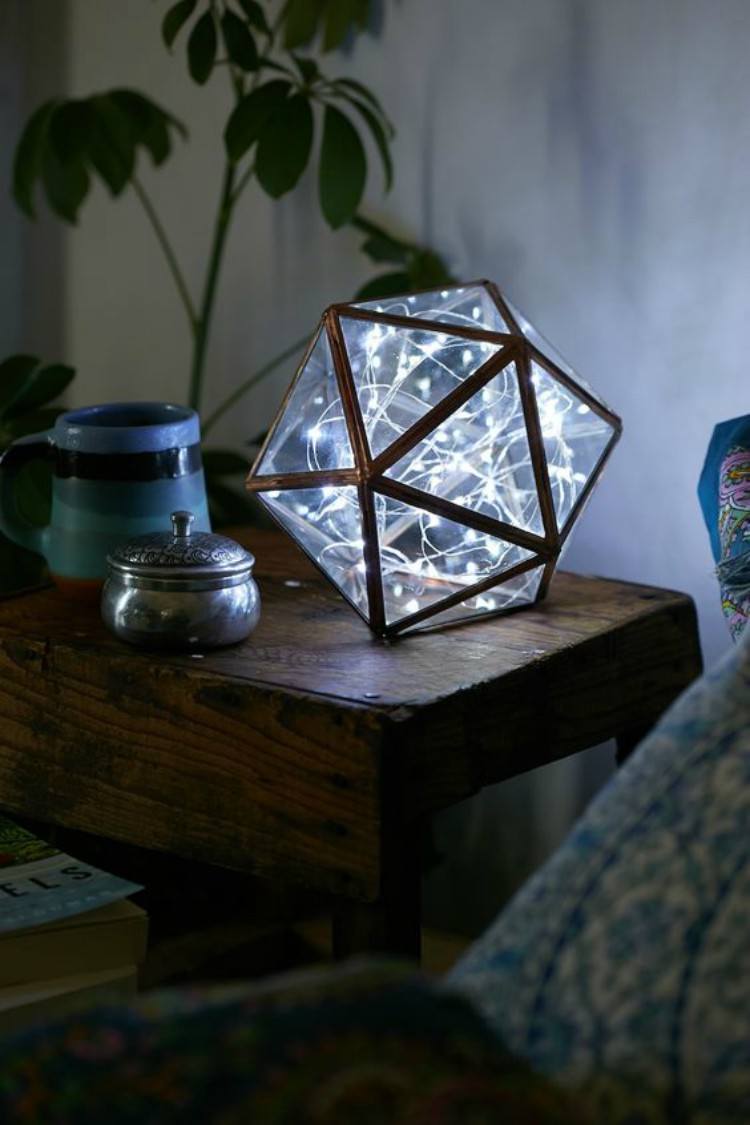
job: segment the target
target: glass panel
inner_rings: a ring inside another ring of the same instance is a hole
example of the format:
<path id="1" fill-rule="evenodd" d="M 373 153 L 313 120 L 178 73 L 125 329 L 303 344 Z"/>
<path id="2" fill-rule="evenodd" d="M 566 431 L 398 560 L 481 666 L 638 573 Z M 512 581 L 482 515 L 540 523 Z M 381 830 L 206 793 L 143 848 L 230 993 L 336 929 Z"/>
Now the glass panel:
<path id="1" fill-rule="evenodd" d="M 368 609 L 360 507 L 356 488 L 352 486 L 328 486 L 314 489 L 291 489 L 257 494 L 276 516 L 287 530 L 305 549 L 337 587 L 341 590 L 366 614 Z"/>
<path id="2" fill-rule="evenodd" d="M 563 528 L 573 507 L 614 433 L 613 427 L 598 415 L 585 403 L 538 364 L 532 361 L 532 382 L 536 396 L 552 494 L 559 529 Z"/>
<path id="3" fill-rule="evenodd" d="M 503 293 L 505 301 L 527 340 L 564 373 L 574 380 L 597 401 L 606 408 L 604 401 L 585 379 L 580 376 L 557 350 L 529 321 L 522 312 L 513 305 Z"/>
<path id="4" fill-rule="evenodd" d="M 257 470 L 259 474 L 270 475 L 325 470 L 354 468 L 354 461 L 345 421 L 328 340 L 324 330 L 320 330 L 316 343 L 305 366 L 298 376 L 285 408 Z"/>
<path id="5" fill-rule="evenodd" d="M 375 493 L 374 499 L 380 552 L 386 622 L 392 624 L 494 574 L 498 574 L 532 557 L 532 552 L 390 497 Z"/>
<path id="6" fill-rule="evenodd" d="M 472 598 L 458 604 L 438 614 L 424 622 L 420 627 L 427 628 L 457 622 L 484 612 L 492 613 L 530 604 L 535 600 L 543 574 L 543 565 L 515 577 Z"/>
<path id="7" fill-rule="evenodd" d="M 385 475 L 427 493 L 438 496 L 471 510 L 542 536 L 544 532 L 519 389 L 515 363 L 510 363 L 442 424 L 386 471 Z"/>
<path id="8" fill-rule="evenodd" d="M 400 295 L 359 303 L 355 307 L 392 315 L 415 317 L 502 333 L 510 333 L 510 329 L 484 286 L 462 286 L 409 295 Z"/>
<path id="9" fill-rule="evenodd" d="M 403 329 L 341 316 L 341 324 L 367 436 L 373 456 L 379 455 L 418 420 L 500 350 L 502 346 L 420 329 Z"/>

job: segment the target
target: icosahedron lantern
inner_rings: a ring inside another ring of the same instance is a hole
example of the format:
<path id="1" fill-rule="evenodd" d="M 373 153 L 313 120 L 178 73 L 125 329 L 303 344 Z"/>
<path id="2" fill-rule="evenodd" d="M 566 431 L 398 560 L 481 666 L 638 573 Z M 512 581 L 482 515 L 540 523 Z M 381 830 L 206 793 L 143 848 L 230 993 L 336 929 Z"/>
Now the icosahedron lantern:
<path id="1" fill-rule="evenodd" d="M 389 636 L 419 626 L 449 623 L 527 605 L 543 596 L 564 543 L 621 431 L 620 421 L 488 281 L 447 289 L 331 307 L 326 311 L 248 479 L 248 486 L 378 635 Z"/>

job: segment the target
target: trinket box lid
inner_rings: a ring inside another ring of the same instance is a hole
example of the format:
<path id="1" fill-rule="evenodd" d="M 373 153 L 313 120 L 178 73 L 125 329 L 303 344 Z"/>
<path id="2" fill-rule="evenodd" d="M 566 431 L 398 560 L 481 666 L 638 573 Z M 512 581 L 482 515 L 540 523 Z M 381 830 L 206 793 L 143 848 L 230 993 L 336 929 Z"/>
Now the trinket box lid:
<path id="1" fill-rule="evenodd" d="M 187 511 L 176 511 L 171 514 L 172 532 L 157 532 L 139 536 L 117 547 L 107 558 L 112 571 L 133 577 L 173 579 L 183 577 L 187 579 L 218 579 L 250 574 L 255 561 L 251 553 L 231 538 L 210 532 L 192 532 L 193 514 Z"/>

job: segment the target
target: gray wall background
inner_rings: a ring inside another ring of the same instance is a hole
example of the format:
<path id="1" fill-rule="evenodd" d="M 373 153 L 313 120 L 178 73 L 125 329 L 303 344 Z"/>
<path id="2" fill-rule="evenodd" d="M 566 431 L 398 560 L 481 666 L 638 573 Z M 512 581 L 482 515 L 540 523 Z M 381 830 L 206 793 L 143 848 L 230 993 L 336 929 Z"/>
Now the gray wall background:
<path id="1" fill-rule="evenodd" d="M 384 200 L 377 167 L 370 184 L 369 213 L 440 248 L 461 277 L 492 276 L 624 418 L 625 436 L 581 523 L 565 561 L 568 568 L 681 588 L 696 598 L 707 662 L 727 648 L 707 542 L 695 498 L 695 483 L 713 423 L 750 409 L 746 353 L 749 327 L 750 200 L 750 4 L 740 0 L 394 0 L 386 3 L 380 37 L 361 40 L 351 57 L 331 59 L 330 67 L 372 84 L 398 125 L 395 190 Z M 64 234 L 60 295 L 61 354 L 79 367 L 78 402 L 144 395 L 179 398 L 186 392 L 188 350 L 181 309 L 134 198 L 112 204 L 102 190 L 84 212 L 79 229 Z M 188 80 L 182 57 L 168 58 L 157 31 L 166 4 L 143 0 L 35 0 L 30 8 L 67 16 L 58 65 L 72 95 L 121 84 L 142 88 L 190 124 L 192 138 L 163 172 L 142 171 L 196 288 L 206 253 L 219 174 L 220 134 L 228 103 L 220 75 L 203 91 Z M 353 234 L 328 232 L 317 214 L 314 172 L 280 206 L 248 191 L 234 232 L 209 356 L 214 398 L 314 324 L 324 305 L 347 297 L 368 274 Z M 441 819 L 438 830 L 459 856 L 429 883 L 431 910 L 452 897 L 470 926 L 484 919 L 500 888 L 518 880 L 552 844 L 608 766 L 608 749 L 504 787 Z M 237 444 L 267 423 L 292 371 L 287 368 L 229 416 L 219 437 Z M 18 295 L 6 271 L 0 274 L 4 304 L 22 318 Z M 3 209 L 0 219 L 11 240 L 19 237 Z M 5 99 L 0 129 L 8 131 Z"/>
<path id="2" fill-rule="evenodd" d="M 65 70 L 67 59 L 65 32 L 67 23 L 65 6 L 48 0 L 0 0 L 0 185 L 0 357 L 21 351 L 50 356 L 61 355 L 64 333 L 61 295 L 64 284 L 63 236 L 58 223 L 41 209 L 37 224 L 28 223 L 18 212 L 10 197 L 13 151 L 23 123 L 39 102 L 59 92 L 66 84 Z"/>

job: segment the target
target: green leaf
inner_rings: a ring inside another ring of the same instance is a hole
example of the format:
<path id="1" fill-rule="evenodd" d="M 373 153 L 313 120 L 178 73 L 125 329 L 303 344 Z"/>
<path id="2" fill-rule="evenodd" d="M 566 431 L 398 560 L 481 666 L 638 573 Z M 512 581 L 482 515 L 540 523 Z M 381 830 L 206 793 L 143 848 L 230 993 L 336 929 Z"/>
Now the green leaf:
<path id="1" fill-rule="evenodd" d="M 253 71 L 257 69 L 259 64 L 258 54 L 255 41 L 245 22 L 232 12 L 228 10 L 223 13 L 221 24 L 224 41 L 229 58 L 238 66 L 245 71 Z"/>
<path id="2" fill-rule="evenodd" d="M 309 85 L 313 83 L 320 75 L 319 67 L 313 59 L 308 58 L 304 58 L 292 53 L 292 58 L 304 82 Z"/>
<path id="3" fill-rule="evenodd" d="M 393 166 L 387 134 L 380 120 L 367 104 L 352 97 L 344 95 L 349 103 L 358 111 L 368 125 L 374 141 L 379 151 L 383 165 L 386 192 L 391 190 L 393 179 Z"/>
<path id="4" fill-rule="evenodd" d="M 217 449 L 203 449 L 202 454 L 203 466 L 206 474 L 210 476 L 222 476 L 242 474 L 247 476 L 250 466 L 248 460 L 231 450 Z"/>
<path id="5" fill-rule="evenodd" d="M 162 24 L 162 37 L 167 47 L 171 49 L 178 34 L 195 9 L 197 0 L 179 0 L 165 14 Z"/>
<path id="6" fill-rule="evenodd" d="M 171 150 L 171 144 L 168 127 L 164 118 L 159 115 L 153 115 L 148 126 L 141 135 L 142 144 L 148 149 L 155 167 L 161 165 L 167 158 Z"/>
<path id="7" fill-rule="evenodd" d="M 251 448 L 259 449 L 265 441 L 268 434 L 268 428 L 265 428 L 257 434 L 244 442 L 244 444 Z"/>
<path id="8" fill-rule="evenodd" d="M 230 524 L 241 525 L 258 522 L 255 509 L 246 494 L 239 492 L 215 478 L 208 478 L 206 482 L 206 488 L 209 501 L 212 524 L 216 527 L 226 526 Z"/>
<path id="9" fill-rule="evenodd" d="M 422 289 L 453 282 L 454 280 L 441 257 L 431 250 L 421 249 L 414 253 L 408 266 L 410 284 L 409 288 L 413 290 Z"/>
<path id="10" fill-rule="evenodd" d="M 67 387 L 75 376 L 75 368 L 60 364 L 52 364 L 35 371 L 31 378 L 6 411 L 6 418 L 14 419 L 31 411 L 35 411 L 60 395 Z"/>
<path id="11" fill-rule="evenodd" d="M 321 207 L 328 224 L 336 230 L 352 218 L 362 197 L 366 180 L 367 166 L 365 151 L 357 131 L 346 116 L 333 106 L 328 105 L 325 110 L 323 139 L 321 151 L 319 185 Z"/>
<path id="12" fill-rule="evenodd" d="M 285 100 L 292 86 L 288 81 L 276 79 L 264 84 L 245 96 L 236 106 L 229 119 L 224 134 L 225 146 L 230 160 L 238 161 L 259 137 L 272 114 Z"/>
<path id="13" fill-rule="evenodd" d="M 351 91 L 354 95 L 370 104 L 373 109 L 383 120 L 384 125 L 389 125 L 383 109 L 377 97 L 365 86 L 361 83 L 351 78 L 340 78 L 333 84 L 338 87 L 344 87 Z"/>
<path id="14" fill-rule="evenodd" d="M 294 72 L 276 61 L 265 55 L 259 57 L 259 67 L 273 70 L 277 72 L 285 74 L 291 78 L 295 78 Z"/>
<path id="15" fill-rule="evenodd" d="M 283 15 L 284 39 L 284 45 L 287 50 L 292 50 L 307 44 L 312 40 L 317 31 L 324 7 L 324 0 L 288 0 Z"/>
<path id="16" fill-rule="evenodd" d="M 63 406 L 56 407 L 45 407 L 39 410 L 28 413 L 7 421 L 4 426 L 4 430 L 12 441 L 22 437 L 49 429 L 54 425 L 57 418 L 64 410 Z"/>
<path id="17" fill-rule="evenodd" d="M 130 139 L 134 144 L 143 144 L 150 153 L 153 163 L 157 166 L 164 162 L 171 150 L 171 143 L 168 125 L 174 122 L 172 118 L 147 98 L 135 91 L 124 89 L 118 89 L 110 92 L 108 96 L 111 102 L 129 119 L 130 127 L 129 131 Z"/>
<path id="18" fill-rule="evenodd" d="M 41 526 L 49 521 L 51 502 L 53 467 L 49 462 L 35 459 L 22 467 L 14 482 L 15 497 L 22 514 L 33 523 Z"/>
<path id="19" fill-rule="evenodd" d="M 387 231 L 382 227 L 376 224 L 372 220 L 366 219 L 363 215 L 359 214 L 353 217 L 351 221 L 352 226 L 366 234 L 371 235 L 382 235 L 388 237 L 394 237 L 394 241 L 399 241 L 402 245 L 407 246 L 408 244 L 402 240 L 398 240 L 393 236 L 389 236 Z"/>
<path id="20" fill-rule="evenodd" d="M 411 250 L 408 246 L 383 232 L 379 232 L 368 237 L 362 245 L 362 250 L 372 261 L 405 264 L 410 256 Z"/>
<path id="21" fill-rule="evenodd" d="M 264 11 L 258 0 L 236 0 L 245 14 L 248 23 L 263 33 L 268 34 L 270 30 Z"/>
<path id="22" fill-rule="evenodd" d="M 49 205 L 56 214 L 72 224 L 76 224 L 78 210 L 90 188 L 90 179 L 82 160 L 71 160 L 64 163 L 60 160 L 53 148 L 48 146 L 43 156 L 42 175 L 45 191 Z"/>
<path id="23" fill-rule="evenodd" d="M 49 125 L 52 115 L 58 104 L 58 100 L 54 99 L 43 103 L 34 113 L 25 127 L 15 152 L 13 174 L 13 195 L 19 207 L 31 218 L 35 217 L 32 195 L 34 183 L 41 173 L 43 158 Z"/>
<path id="24" fill-rule="evenodd" d="M 325 24 L 323 40 L 323 51 L 327 52 L 341 46 L 351 28 L 356 25 L 361 29 L 366 28 L 369 17 L 369 0 L 328 0 L 326 11 Z"/>
<path id="25" fill-rule="evenodd" d="M 260 185 L 272 198 L 278 198 L 293 188 L 304 171 L 309 159 L 313 137 L 313 115 L 309 100 L 303 93 L 297 93 L 283 102 L 273 113 L 266 123 L 259 139 L 256 157 L 256 174 Z"/>
<path id="26" fill-rule="evenodd" d="M 380 275 L 362 286 L 355 295 L 356 300 L 369 300 L 401 294 L 410 291 L 411 287 L 409 275 L 405 272 L 399 271 Z"/>
<path id="27" fill-rule="evenodd" d="M 207 11 L 196 23 L 191 32 L 188 42 L 188 66 L 190 74 L 194 81 L 201 85 L 206 83 L 213 69 L 217 51 L 217 34 L 212 11 Z"/>
<path id="28" fill-rule="evenodd" d="M 17 354 L 9 357 L 0 364 L 0 417 L 4 416 L 6 412 L 13 404 L 31 380 L 33 373 L 40 364 L 40 360 L 34 356 L 23 354 Z"/>
<path id="29" fill-rule="evenodd" d="M 131 125 L 131 136 L 133 140 L 147 148 L 155 165 L 161 165 L 171 151 L 170 127 L 181 134 L 184 140 L 187 136 L 187 130 L 183 123 L 150 99 L 136 91 L 123 88 L 111 91 L 109 97 L 116 107 L 128 117 Z"/>
<path id="30" fill-rule="evenodd" d="M 135 128 L 132 120 L 107 93 L 90 99 L 92 114 L 92 131 L 89 139 L 88 154 L 91 164 L 114 196 L 119 195 L 130 180 L 134 170 L 136 135 Z"/>
<path id="31" fill-rule="evenodd" d="M 92 124 L 91 108 L 88 100 L 72 100 L 61 104 L 54 110 L 49 125 L 48 139 L 59 160 L 64 163 L 84 160 Z"/>

